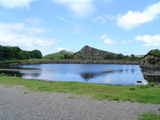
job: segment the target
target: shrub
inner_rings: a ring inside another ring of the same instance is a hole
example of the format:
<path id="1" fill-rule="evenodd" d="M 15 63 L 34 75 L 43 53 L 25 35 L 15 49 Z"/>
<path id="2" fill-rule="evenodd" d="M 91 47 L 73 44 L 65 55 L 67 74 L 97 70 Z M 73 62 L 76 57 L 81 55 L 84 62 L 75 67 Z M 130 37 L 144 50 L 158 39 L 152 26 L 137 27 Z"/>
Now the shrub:
<path id="1" fill-rule="evenodd" d="M 5 76 L 5 75 L 6 74 L 2 73 L 1 72 L 0 77 Z"/>
<path id="2" fill-rule="evenodd" d="M 156 85 L 153 83 L 149 83 L 148 86 L 150 87 L 154 87 Z"/>
<path id="3" fill-rule="evenodd" d="M 156 57 L 152 57 L 154 58 L 149 58 L 148 61 L 149 63 L 154 64 L 160 62 L 160 58 Z"/>
<path id="4" fill-rule="evenodd" d="M 137 90 L 134 88 L 130 88 L 130 90 Z"/>
<path id="5" fill-rule="evenodd" d="M 156 57 L 160 57 L 160 50 L 156 49 L 154 50 L 152 50 L 147 54 L 155 56 Z"/>

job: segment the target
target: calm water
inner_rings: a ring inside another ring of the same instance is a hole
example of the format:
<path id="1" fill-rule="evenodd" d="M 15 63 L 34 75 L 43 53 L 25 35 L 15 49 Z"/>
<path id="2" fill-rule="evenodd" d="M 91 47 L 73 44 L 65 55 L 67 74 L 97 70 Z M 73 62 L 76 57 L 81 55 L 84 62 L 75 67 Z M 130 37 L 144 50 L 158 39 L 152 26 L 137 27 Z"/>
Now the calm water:
<path id="1" fill-rule="evenodd" d="M 22 78 L 29 79 L 37 79 L 49 81 L 73 81 L 80 82 L 93 83 L 108 84 L 119 85 L 117 84 L 124 85 L 134 85 L 143 84 L 145 85 L 149 82 L 146 79 L 156 77 L 158 81 L 160 77 L 159 75 L 160 71 L 157 73 L 153 75 L 154 74 L 147 74 L 151 72 L 149 71 L 139 69 L 139 65 L 126 65 L 108 64 L 41 64 L 37 65 L 27 65 L 15 66 L 11 68 L 0 69 L 0 73 L 5 73 L 8 75 L 21 76 Z"/>

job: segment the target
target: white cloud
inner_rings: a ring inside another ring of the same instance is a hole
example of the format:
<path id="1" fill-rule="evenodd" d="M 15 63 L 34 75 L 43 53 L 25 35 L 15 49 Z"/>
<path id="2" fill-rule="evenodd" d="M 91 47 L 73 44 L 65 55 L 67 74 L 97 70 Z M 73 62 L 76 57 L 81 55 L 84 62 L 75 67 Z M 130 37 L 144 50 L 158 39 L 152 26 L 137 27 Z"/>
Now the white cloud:
<path id="1" fill-rule="evenodd" d="M 104 34 L 104 35 L 101 36 L 100 39 L 104 39 L 108 37 Z"/>
<path id="2" fill-rule="evenodd" d="M 140 25 L 144 23 L 150 22 L 151 21 L 155 19 L 158 14 L 160 14 L 160 2 L 159 2 L 157 3 L 156 3 L 150 6 L 145 8 L 144 11 L 140 12 L 141 11 L 128 11 L 128 13 L 124 15 L 118 15 L 117 20 L 118 27 L 119 26 L 123 28 L 128 30 Z"/>
<path id="3" fill-rule="evenodd" d="M 100 39 L 104 40 L 104 44 L 115 45 L 116 43 L 116 41 L 108 37 L 107 38 L 107 34 L 106 36 L 105 34 L 101 36 Z"/>
<path id="4" fill-rule="evenodd" d="M 6 23 L 0 22 L 0 43 L 1 45 L 18 46 L 22 48 L 23 49 L 30 50 L 37 49 L 41 49 L 39 50 L 50 47 L 52 45 L 57 44 L 61 41 L 56 41 L 53 39 L 38 37 L 36 36 L 37 32 L 38 30 L 39 32 L 39 28 L 27 27 L 26 27 L 24 23 Z M 30 33 L 31 31 L 29 30 L 33 29 L 33 33 L 31 35 Z"/>
<path id="5" fill-rule="evenodd" d="M 132 43 L 134 41 L 131 40 L 127 40 L 129 41 L 125 40 L 121 43 L 124 44 Z"/>
<path id="6" fill-rule="evenodd" d="M 23 29 L 25 30 L 29 33 L 28 34 L 32 35 L 33 34 L 45 33 L 44 32 L 48 31 L 48 29 L 40 28 L 30 27 L 28 27 L 26 28 Z"/>
<path id="7" fill-rule="evenodd" d="M 105 44 L 109 44 L 112 45 L 117 44 L 110 38 L 106 38 L 104 41 Z"/>
<path id="8" fill-rule="evenodd" d="M 63 48 L 60 47 L 56 48 L 57 53 L 58 52 L 64 50 L 69 51 L 69 48 Z"/>
<path id="9" fill-rule="evenodd" d="M 26 8 L 24 7 L 29 8 L 31 2 L 37 1 L 35 0 L 0 0 L 0 5 L 1 5 L 7 8 Z"/>
<path id="10" fill-rule="evenodd" d="M 67 6 L 68 9 L 72 12 L 73 12 L 74 15 L 80 17 L 86 17 L 92 14 L 93 12 L 94 14 L 95 8 L 93 4 L 93 1 L 95 0 L 51 0 L 55 3 L 60 4 Z"/>
<path id="11" fill-rule="evenodd" d="M 103 2 L 107 2 L 108 3 L 113 1 L 115 0 L 103 0 Z"/>
<path id="12" fill-rule="evenodd" d="M 138 41 L 142 41 L 143 42 L 145 47 L 149 47 L 154 46 L 152 47 L 159 46 L 160 46 L 160 35 L 153 35 L 155 36 L 147 35 L 139 36 L 141 35 L 135 37 L 137 38 L 134 38 Z"/>
<path id="13" fill-rule="evenodd" d="M 105 23 L 103 24 L 107 23 L 108 20 L 114 20 L 115 18 L 115 16 L 111 15 L 107 15 L 103 16 L 97 16 L 94 20 L 93 18 L 93 22 L 97 22 L 100 21 L 100 23 Z"/>
<path id="14" fill-rule="evenodd" d="M 98 16 L 94 19 L 92 20 L 95 22 L 100 21 L 102 23 L 106 23 L 108 21 L 104 18 L 106 17 L 100 16 Z"/>
<path id="15" fill-rule="evenodd" d="M 9 32 L 12 31 L 16 32 L 17 31 L 22 32 L 20 31 L 25 32 L 28 34 L 36 34 L 43 33 L 49 30 L 46 30 L 48 29 L 33 27 L 28 27 L 23 23 L 6 23 L 0 22 L 1 31 L 5 31 Z"/>
<path id="16" fill-rule="evenodd" d="M 39 18 L 35 17 L 30 17 L 32 18 L 26 18 L 25 21 L 30 24 L 33 25 L 40 25 L 41 21 Z"/>

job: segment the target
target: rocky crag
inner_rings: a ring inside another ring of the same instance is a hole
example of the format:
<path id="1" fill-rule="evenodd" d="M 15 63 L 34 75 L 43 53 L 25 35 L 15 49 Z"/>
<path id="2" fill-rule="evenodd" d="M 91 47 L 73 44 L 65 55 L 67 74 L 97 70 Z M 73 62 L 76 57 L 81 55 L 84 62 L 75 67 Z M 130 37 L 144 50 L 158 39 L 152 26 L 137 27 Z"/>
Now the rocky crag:
<path id="1" fill-rule="evenodd" d="M 155 49 L 157 50 L 152 50 L 146 55 L 145 55 L 141 61 L 140 66 L 142 68 L 149 68 L 156 69 L 160 69 L 160 50 L 159 50 Z"/>
<path id="2" fill-rule="evenodd" d="M 113 56 L 117 56 L 117 54 L 106 51 L 101 50 L 94 48 L 93 48 L 89 46 L 84 46 L 82 49 L 74 54 L 73 55 L 75 59 L 81 58 L 84 59 L 94 59 L 92 60 L 96 59 L 94 60 L 98 59 L 96 60 L 101 60 L 105 58 L 106 55 L 112 54 Z"/>

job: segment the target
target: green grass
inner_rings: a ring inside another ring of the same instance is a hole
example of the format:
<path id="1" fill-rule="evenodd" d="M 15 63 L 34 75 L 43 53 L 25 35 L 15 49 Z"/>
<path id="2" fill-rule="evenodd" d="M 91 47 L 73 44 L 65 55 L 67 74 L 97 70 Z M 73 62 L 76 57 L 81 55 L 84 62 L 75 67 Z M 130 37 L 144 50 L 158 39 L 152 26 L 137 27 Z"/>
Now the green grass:
<path id="1" fill-rule="evenodd" d="M 64 55 L 63 53 L 57 52 L 59 53 L 50 54 L 43 57 L 43 59 L 63 59 Z"/>
<path id="2" fill-rule="evenodd" d="M 139 120 L 160 120 L 160 115 L 157 115 L 155 112 L 151 111 L 149 112 L 147 112 L 140 115 L 138 117 Z"/>
<path id="3" fill-rule="evenodd" d="M 54 63 L 79 63 L 83 64 L 84 63 L 85 65 L 87 60 L 87 63 L 93 64 L 95 63 L 104 64 L 102 63 L 108 64 L 106 63 L 110 64 L 109 63 L 113 64 L 113 61 L 114 61 L 114 64 L 125 63 L 123 64 L 130 62 L 132 64 L 140 64 L 140 61 L 138 60 L 89 60 L 75 59 L 54 59 L 56 58 L 52 59 L 46 59 L 42 58 L 44 59 L 37 59 L 21 60 L 12 60 L 4 61 L 0 61 L 0 65 L 1 67 L 5 66 L 20 65 L 36 64 L 44 64 L 49 63 L 47 64 Z"/>
<path id="4" fill-rule="evenodd" d="M 69 52 L 64 50 L 56 53 L 55 53 L 44 56 L 43 59 L 56 59 L 54 60 L 64 59 L 65 57 L 65 55 L 69 57 L 72 57 L 73 53 L 71 52 Z"/>
<path id="5" fill-rule="evenodd" d="M 117 86 L 111 85 L 91 84 L 87 83 L 71 82 L 51 82 L 36 80 L 28 80 L 17 77 L 1 76 L 0 79 L 0 84 L 15 85 L 23 85 L 24 87 L 34 91 L 47 92 L 62 92 L 66 93 L 67 92 L 71 93 L 82 94 L 91 96 L 95 99 L 102 100 L 106 99 L 109 100 L 116 100 L 121 101 L 121 100 L 125 101 L 128 100 L 134 102 L 149 103 L 156 104 L 160 104 L 160 87 L 158 86 L 149 86 L 151 85 L 145 86 Z"/>
<path id="6" fill-rule="evenodd" d="M 34 62 L 45 61 L 45 59 L 29 59 L 27 60 L 10 60 L 4 61 L 0 61 L 0 65 L 13 63 L 17 63 L 28 62 Z"/>

